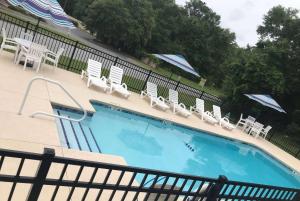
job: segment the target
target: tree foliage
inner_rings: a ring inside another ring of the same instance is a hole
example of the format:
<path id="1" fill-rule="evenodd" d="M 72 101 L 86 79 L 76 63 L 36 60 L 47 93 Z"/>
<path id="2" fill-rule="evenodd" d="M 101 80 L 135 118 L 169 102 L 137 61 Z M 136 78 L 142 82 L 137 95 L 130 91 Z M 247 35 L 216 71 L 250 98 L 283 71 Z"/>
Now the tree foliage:
<path id="1" fill-rule="evenodd" d="M 242 96 L 245 93 L 254 93 L 269 94 L 277 100 L 287 112 L 287 114 L 279 114 L 258 105 L 254 106 L 256 114 L 261 113 L 262 118 L 265 122 L 271 120 L 273 124 L 276 124 L 276 117 L 278 121 L 277 125 L 287 132 L 300 135 L 299 131 L 300 125 L 299 119 L 300 101 L 300 25 L 300 20 L 297 15 L 298 11 L 294 9 L 278 6 L 273 8 L 266 14 L 262 25 L 258 27 L 257 31 L 260 36 L 260 39 L 256 46 L 237 50 L 233 57 L 226 62 L 226 76 L 224 88 L 228 94 L 228 107 L 237 113 L 239 112 L 253 110 L 253 103 Z"/>

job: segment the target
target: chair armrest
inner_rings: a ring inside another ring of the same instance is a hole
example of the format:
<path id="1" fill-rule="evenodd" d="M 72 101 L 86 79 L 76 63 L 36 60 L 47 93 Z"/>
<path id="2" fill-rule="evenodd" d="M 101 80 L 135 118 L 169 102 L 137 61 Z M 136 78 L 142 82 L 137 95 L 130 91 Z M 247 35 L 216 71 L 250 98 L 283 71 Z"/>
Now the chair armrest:
<path id="1" fill-rule="evenodd" d="M 52 51 L 48 51 L 44 54 L 47 56 L 51 56 L 55 58 L 56 58 L 57 55 L 53 52 Z"/>
<path id="2" fill-rule="evenodd" d="M 212 113 L 210 111 L 206 111 L 205 114 L 207 114 L 209 116 L 214 117 Z"/>
<path id="3" fill-rule="evenodd" d="M 107 78 L 104 76 L 103 75 L 100 79 L 104 82 L 107 82 Z"/>
<path id="4" fill-rule="evenodd" d="M 184 109 L 186 109 L 186 106 L 182 103 L 177 104 Z"/>
<path id="5" fill-rule="evenodd" d="M 230 123 L 229 119 L 225 117 L 224 117 L 220 120 L 222 120 L 227 123 Z"/>
<path id="6" fill-rule="evenodd" d="M 190 106 L 190 110 L 191 112 L 195 111 L 196 107 L 197 106 Z"/>
<path id="7" fill-rule="evenodd" d="M 127 86 L 126 83 L 122 83 L 122 85 L 121 86 L 125 89 L 127 90 Z"/>
<path id="8" fill-rule="evenodd" d="M 158 99 L 159 100 L 163 102 L 165 102 L 165 99 L 161 96 L 159 96 Z"/>

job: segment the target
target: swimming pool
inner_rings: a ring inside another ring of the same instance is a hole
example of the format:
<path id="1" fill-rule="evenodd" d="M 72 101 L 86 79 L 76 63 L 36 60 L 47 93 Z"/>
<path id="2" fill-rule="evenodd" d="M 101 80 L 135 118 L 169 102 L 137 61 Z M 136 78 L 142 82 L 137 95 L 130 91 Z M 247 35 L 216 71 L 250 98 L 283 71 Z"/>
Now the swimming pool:
<path id="1" fill-rule="evenodd" d="M 93 103 L 96 113 L 89 117 L 79 124 L 70 122 L 65 120 L 57 120 L 61 140 L 64 145 L 72 148 L 122 156 L 130 166 L 134 166 L 161 170 L 194 175 L 216 178 L 220 175 L 225 175 L 228 179 L 232 180 L 296 188 L 300 188 L 300 177 L 291 170 L 280 163 L 262 151 L 250 145 L 215 136 L 207 133 L 148 117 L 129 112 L 97 103 Z M 81 115 L 75 112 L 61 108 L 57 108 L 53 111 L 62 115 L 76 117 Z"/>

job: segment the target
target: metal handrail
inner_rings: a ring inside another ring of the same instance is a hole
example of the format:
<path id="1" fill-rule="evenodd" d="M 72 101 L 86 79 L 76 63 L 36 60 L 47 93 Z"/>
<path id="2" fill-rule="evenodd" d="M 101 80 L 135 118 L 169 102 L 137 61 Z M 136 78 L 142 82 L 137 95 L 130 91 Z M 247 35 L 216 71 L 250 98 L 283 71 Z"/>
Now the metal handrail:
<path id="1" fill-rule="evenodd" d="M 43 115 L 58 118 L 76 122 L 79 122 L 85 119 L 87 115 L 87 112 L 81 105 L 59 82 L 46 78 L 38 76 L 31 79 L 32 80 L 28 83 L 26 91 L 20 107 L 18 114 L 21 115 L 30 90 L 33 82 L 37 80 L 43 80 L 56 85 L 60 87 L 73 101 L 73 102 L 79 106 L 79 107 L 83 112 L 84 113 L 82 117 L 78 119 L 70 118 L 65 116 L 61 116 L 44 112 L 40 111 L 38 111 L 29 116 L 34 117 L 37 115 Z"/>

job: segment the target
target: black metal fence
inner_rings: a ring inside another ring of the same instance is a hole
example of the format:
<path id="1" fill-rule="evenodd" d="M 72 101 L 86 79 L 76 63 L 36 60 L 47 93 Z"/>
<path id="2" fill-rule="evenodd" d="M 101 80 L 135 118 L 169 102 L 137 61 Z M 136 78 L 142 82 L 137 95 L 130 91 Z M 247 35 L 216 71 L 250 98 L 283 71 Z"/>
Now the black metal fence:
<path id="1" fill-rule="evenodd" d="M 47 46 L 48 49 L 55 52 L 60 48 L 64 48 L 64 52 L 62 57 L 59 62 L 59 67 L 78 73 L 80 73 L 82 69 L 86 68 L 88 59 L 93 59 L 103 63 L 103 73 L 106 77 L 112 64 L 124 69 L 125 76 L 123 81 L 127 84 L 129 89 L 138 93 L 144 90 L 147 81 L 155 82 L 158 86 L 159 94 L 166 97 L 168 94 L 168 89 L 174 89 L 180 92 L 179 99 L 188 106 L 195 105 L 195 98 L 203 98 L 209 105 L 213 104 L 220 105 L 223 101 L 218 97 L 200 90 L 163 76 L 152 71 L 143 68 L 130 62 L 94 48 L 88 46 L 78 41 L 71 39 L 66 36 L 59 34 L 27 21 L 22 20 L 13 16 L 0 12 L 0 30 L 4 26 L 10 38 L 19 37 L 22 31 L 32 33 L 34 34 L 34 42 Z"/>
<path id="2" fill-rule="evenodd" d="M 44 154 L 39 154 L 6 150 L 0 150 L 0 184 L 1 200 L 16 200 L 20 201 L 25 200 L 31 201 L 42 200 L 102 200 L 109 201 L 116 200 L 120 201 L 128 200 L 133 201 L 148 200 L 159 201 L 163 200 L 168 201 L 174 200 L 197 201 L 203 200 L 210 201 L 224 200 L 245 201 L 300 201 L 300 190 L 296 189 L 254 184 L 241 182 L 229 181 L 225 176 L 221 176 L 217 179 L 207 178 L 139 168 L 82 160 L 68 158 L 55 156 L 55 151 L 52 149 L 44 148 Z"/>

